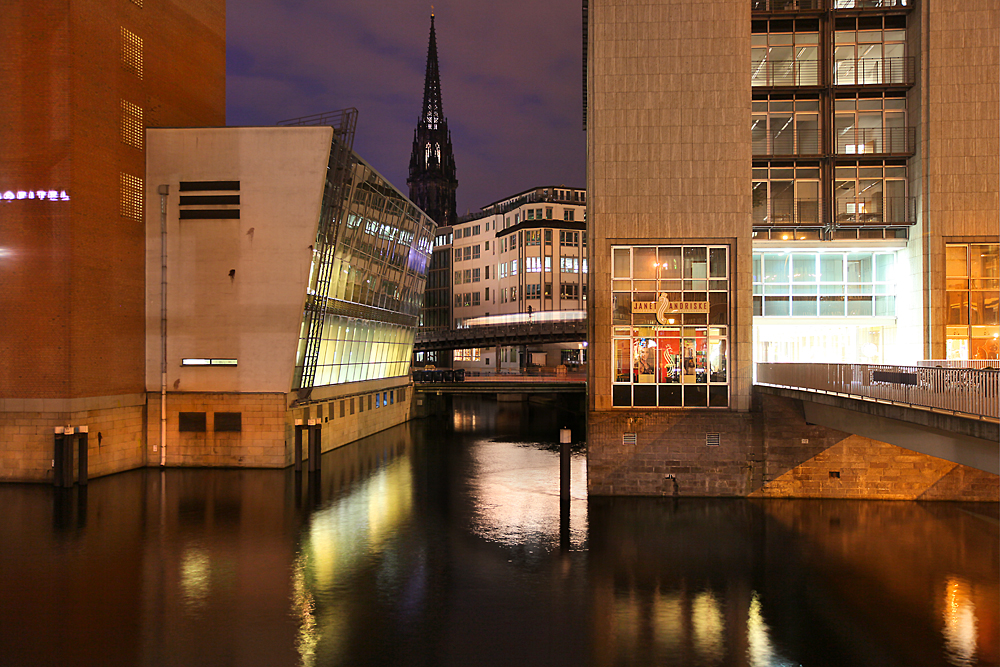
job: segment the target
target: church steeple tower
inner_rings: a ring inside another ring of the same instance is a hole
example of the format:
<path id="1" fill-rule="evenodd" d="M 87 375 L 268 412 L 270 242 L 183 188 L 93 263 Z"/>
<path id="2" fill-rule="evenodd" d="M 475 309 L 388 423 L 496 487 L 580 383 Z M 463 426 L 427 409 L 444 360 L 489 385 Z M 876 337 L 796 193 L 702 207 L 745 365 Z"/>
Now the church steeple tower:
<path id="1" fill-rule="evenodd" d="M 453 225 L 456 221 L 456 190 L 458 184 L 450 134 L 442 106 L 434 17 L 432 13 L 427 60 L 422 113 L 415 130 L 408 177 L 409 198 L 439 225 Z"/>

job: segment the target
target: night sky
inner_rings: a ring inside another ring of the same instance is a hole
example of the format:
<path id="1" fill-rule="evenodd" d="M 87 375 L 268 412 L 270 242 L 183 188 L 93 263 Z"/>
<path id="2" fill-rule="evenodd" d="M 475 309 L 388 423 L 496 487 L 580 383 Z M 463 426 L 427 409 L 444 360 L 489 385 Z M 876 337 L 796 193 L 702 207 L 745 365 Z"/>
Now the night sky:
<path id="1" fill-rule="evenodd" d="M 451 130 L 459 183 L 457 194 L 460 215 L 524 190 L 543 185 L 585 186 L 585 134 L 582 130 L 582 24 L 580 0 L 509 0 L 497 3 L 478 0 L 437 0 L 434 5 L 443 106 Z M 359 109 L 354 149 L 404 194 L 413 134 L 421 109 L 431 10 L 431 4 L 404 0 L 243 0 L 227 3 L 228 125 L 272 125 L 280 120 L 351 107 Z"/>

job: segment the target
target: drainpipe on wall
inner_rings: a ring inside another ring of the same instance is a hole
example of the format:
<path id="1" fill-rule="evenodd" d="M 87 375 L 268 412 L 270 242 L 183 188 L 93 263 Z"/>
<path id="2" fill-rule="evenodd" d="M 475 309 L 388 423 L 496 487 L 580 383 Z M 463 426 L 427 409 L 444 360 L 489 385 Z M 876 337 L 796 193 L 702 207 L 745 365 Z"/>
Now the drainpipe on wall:
<path id="1" fill-rule="evenodd" d="M 161 246 L 161 358 L 160 445 L 160 466 L 165 467 L 166 432 L 167 422 L 166 410 L 167 382 L 167 281 L 166 208 L 169 185 L 160 185 L 157 190 L 160 197 Z"/>

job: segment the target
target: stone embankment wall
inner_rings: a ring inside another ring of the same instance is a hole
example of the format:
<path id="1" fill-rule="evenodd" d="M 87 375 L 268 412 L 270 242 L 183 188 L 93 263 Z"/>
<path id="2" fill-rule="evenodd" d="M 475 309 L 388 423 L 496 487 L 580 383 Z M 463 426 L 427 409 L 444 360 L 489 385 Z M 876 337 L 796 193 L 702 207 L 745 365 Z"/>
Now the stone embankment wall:
<path id="1" fill-rule="evenodd" d="M 748 413 L 715 411 L 649 411 L 644 413 L 605 411 L 591 413 L 589 426 L 588 489 L 593 495 L 690 496 L 723 496 L 1000 501 L 1000 477 L 968 467 L 875 440 L 806 423 L 800 400 L 762 394 Z"/>

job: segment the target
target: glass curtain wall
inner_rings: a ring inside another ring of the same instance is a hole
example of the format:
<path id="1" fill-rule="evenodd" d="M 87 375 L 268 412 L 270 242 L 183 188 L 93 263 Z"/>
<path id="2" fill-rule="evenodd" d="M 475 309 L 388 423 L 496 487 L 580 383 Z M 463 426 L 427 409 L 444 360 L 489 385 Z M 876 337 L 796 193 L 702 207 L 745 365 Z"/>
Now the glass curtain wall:
<path id="1" fill-rule="evenodd" d="M 613 405 L 617 407 L 729 407 L 728 363 L 729 301 L 729 246 L 702 246 L 635 246 L 613 247 L 612 355 Z"/>
<path id="2" fill-rule="evenodd" d="M 946 350 L 948 359 L 966 360 L 971 359 L 997 359 L 1000 345 L 1000 263 L 1000 244 L 947 244 L 946 249 L 946 270 L 948 315 L 946 331 Z"/>
<path id="3" fill-rule="evenodd" d="M 305 388 L 302 371 L 309 342 L 311 317 L 323 317 L 311 387 L 408 375 L 415 331 L 420 313 L 433 243 L 434 223 L 357 155 L 352 154 L 348 187 L 343 188 L 342 218 L 333 222 L 326 237 L 317 239 L 297 361 L 298 388 Z M 323 253 L 318 250 L 324 244 L 332 244 L 335 252 Z"/>

